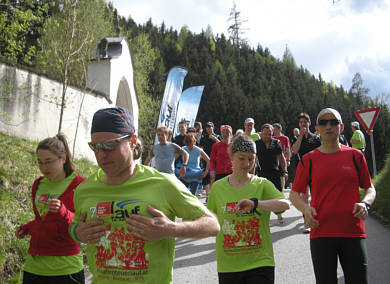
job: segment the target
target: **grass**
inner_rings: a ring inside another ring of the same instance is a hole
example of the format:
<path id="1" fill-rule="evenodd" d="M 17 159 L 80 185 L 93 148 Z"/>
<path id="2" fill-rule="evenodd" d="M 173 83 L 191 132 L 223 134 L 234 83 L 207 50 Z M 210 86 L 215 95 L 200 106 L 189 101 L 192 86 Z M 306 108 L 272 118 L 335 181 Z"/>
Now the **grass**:
<path id="1" fill-rule="evenodd" d="M 20 274 L 23 269 L 24 258 L 28 250 L 29 238 L 21 240 L 17 239 L 14 234 L 17 227 L 33 219 L 33 215 L 31 199 L 31 186 L 33 182 L 40 174 L 36 161 L 35 151 L 37 143 L 18 138 L 8 136 L 0 133 L 0 208 L 1 212 L 0 223 L 0 283 L 19 283 L 21 279 Z M 86 177 L 92 174 L 98 167 L 86 159 L 74 160 L 77 168 L 76 172 Z"/>
<path id="2" fill-rule="evenodd" d="M 385 165 L 378 175 L 373 179 L 373 183 L 375 186 L 377 194 L 376 199 L 372 207 L 372 209 L 381 220 L 387 224 L 390 224 L 390 186 L 389 188 L 390 180 L 390 155 L 388 155 L 386 160 Z"/>

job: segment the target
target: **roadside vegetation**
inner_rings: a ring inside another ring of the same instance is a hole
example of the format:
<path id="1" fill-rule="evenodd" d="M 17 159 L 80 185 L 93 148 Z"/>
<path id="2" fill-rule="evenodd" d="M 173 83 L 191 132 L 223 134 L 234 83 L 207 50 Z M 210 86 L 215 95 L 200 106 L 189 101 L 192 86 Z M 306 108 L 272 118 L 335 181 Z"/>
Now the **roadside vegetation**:
<path id="1" fill-rule="evenodd" d="M 33 219 L 33 215 L 30 190 L 33 182 L 40 174 L 35 154 L 37 143 L 31 142 L 23 139 L 7 136 L 0 132 L 0 208 L 1 212 L 0 216 L 0 283 L 18 283 L 21 278 L 20 272 L 23 270 L 24 257 L 27 253 L 29 238 L 18 240 L 14 234 L 15 230 L 18 226 L 27 222 Z M 98 168 L 98 167 L 86 159 L 74 160 L 77 168 L 77 172 L 86 178 Z"/>
<path id="2" fill-rule="evenodd" d="M 387 160 L 386 158 L 385 164 L 383 168 L 379 173 L 373 180 L 376 189 L 377 195 L 376 199 L 372 207 L 376 216 L 382 221 L 388 225 L 390 224 L 390 186 L 389 188 L 390 182 L 390 155 L 387 155 Z"/>

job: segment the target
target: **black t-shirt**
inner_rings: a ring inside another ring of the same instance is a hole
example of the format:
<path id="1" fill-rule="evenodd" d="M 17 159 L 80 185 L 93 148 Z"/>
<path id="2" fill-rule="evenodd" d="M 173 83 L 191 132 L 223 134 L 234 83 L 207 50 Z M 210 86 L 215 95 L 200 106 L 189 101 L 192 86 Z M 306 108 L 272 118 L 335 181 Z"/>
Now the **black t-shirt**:
<path id="1" fill-rule="evenodd" d="M 307 153 L 321 146 L 321 141 L 319 136 L 310 132 L 309 131 L 307 138 L 305 137 L 303 137 L 301 143 L 300 148 L 298 152 L 301 160 L 306 153 Z M 296 142 L 295 140 L 294 144 Z"/>
<path id="2" fill-rule="evenodd" d="M 217 142 L 216 141 L 210 138 L 208 133 L 204 133 L 206 134 L 203 134 L 200 140 L 200 147 L 202 147 L 205 153 L 209 156 L 210 156 L 212 148 L 212 145 Z M 220 136 L 214 133 L 212 135 L 218 139 L 219 140 L 220 140 Z"/>
<path id="3" fill-rule="evenodd" d="M 181 147 L 185 146 L 184 141 L 185 135 L 181 136 L 180 134 L 178 135 L 177 136 L 173 138 L 173 143 L 174 143 L 180 146 Z"/>
<path id="4" fill-rule="evenodd" d="M 278 159 L 279 157 L 282 153 L 282 147 L 280 141 L 277 139 L 271 138 L 270 144 L 267 150 L 265 143 L 261 140 L 259 140 L 255 141 L 257 150 L 257 156 L 261 171 L 279 171 L 279 166 Z"/>

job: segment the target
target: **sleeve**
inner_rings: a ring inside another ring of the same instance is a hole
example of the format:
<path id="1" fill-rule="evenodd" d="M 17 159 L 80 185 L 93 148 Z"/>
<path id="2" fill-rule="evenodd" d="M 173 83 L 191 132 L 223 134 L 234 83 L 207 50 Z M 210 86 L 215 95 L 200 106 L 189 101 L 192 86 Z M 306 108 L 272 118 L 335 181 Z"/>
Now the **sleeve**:
<path id="1" fill-rule="evenodd" d="M 215 202 L 215 194 L 216 190 L 215 189 L 217 185 L 218 184 L 214 183 L 211 188 L 210 194 L 209 194 L 207 202 L 207 208 L 214 213 L 217 214 L 217 210 Z"/>
<path id="2" fill-rule="evenodd" d="M 167 174 L 166 177 L 166 185 L 162 186 L 165 190 L 166 200 L 169 202 L 172 213 L 176 216 L 185 220 L 192 220 L 201 217 L 206 213 L 206 209 L 204 205 L 193 195 L 191 193 L 174 175 Z"/>
<path id="3" fill-rule="evenodd" d="M 263 187 L 262 196 L 260 196 L 259 200 L 263 200 L 282 199 L 286 199 L 286 198 L 283 193 L 278 190 L 271 181 L 267 180 L 268 179 L 263 179 L 261 183 Z"/>
<path id="4" fill-rule="evenodd" d="M 307 155 L 305 155 L 303 159 L 303 162 L 299 162 L 295 177 L 293 182 L 292 189 L 292 190 L 296 192 L 305 194 L 307 190 L 307 186 L 309 182 L 309 179 L 308 166 L 305 165 L 309 163 L 309 159 L 307 159 Z"/>
<path id="5" fill-rule="evenodd" d="M 61 207 L 59 212 L 58 213 L 64 221 L 68 224 L 70 224 L 71 223 L 73 219 L 75 214 L 71 211 L 67 209 L 67 208 L 63 202 L 61 202 Z M 72 198 L 73 200 L 73 195 Z"/>
<path id="6" fill-rule="evenodd" d="M 212 146 L 212 148 L 210 156 L 210 171 L 215 171 L 215 161 L 216 155 L 217 143 L 214 143 Z"/>

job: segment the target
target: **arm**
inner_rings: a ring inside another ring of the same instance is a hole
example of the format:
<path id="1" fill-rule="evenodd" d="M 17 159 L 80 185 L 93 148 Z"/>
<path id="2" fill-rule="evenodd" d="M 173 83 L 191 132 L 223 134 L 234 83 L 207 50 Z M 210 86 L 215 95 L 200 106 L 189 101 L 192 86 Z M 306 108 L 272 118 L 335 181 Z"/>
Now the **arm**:
<path id="1" fill-rule="evenodd" d="M 146 159 L 144 164 L 147 166 L 150 166 L 150 163 L 153 157 L 153 146 L 152 146 L 147 157 L 147 159 Z"/>
<path id="2" fill-rule="evenodd" d="M 286 149 L 286 157 L 287 167 L 290 166 L 291 156 L 291 148 L 289 144 Z"/>
<path id="3" fill-rule="evenodd" d="M 287 167 L 287 163 L 283 153 L 279 155 L 279 160 L 282 171 L 283 171 L 282 176 L 286 181 L 288 177 Z"/>
<path id="4" fill-rule="evenodd" d="M 202 150 L 201 153 L 202 158 L 206 161 L 206 167 L 202 175 L 202 178 L 205 178 L 206 177 L 209 170 L 210 164 L 210 160 L 207 154 Z"/>
<path id="5" fill-rule="evenodd" d="M 148 205 L 147 208 L 148 212 L 154 216 L 154 218 L 133 214 L 128 218 L 126 218 L 127 228 L 128 230 L 138 237 L 147 240 L 160 240 L 166 238 L 172 238 L 176 237 L 185 238 L 200 238 L 212 236 L 216 236 L 219 232 L 220 228 L 219 224 L 215 216 L 207 210 L 204 215 L 192 221 L 174 222 L 165 216 L 164 213 Z"/>
<path id="6" fill-rule="evenodd" d="M 288 210 L 290 207 L 288 200 L 284 199 L 273 199 L 269 200 L 259 200 L 258 203 L 257 208 L 268 211 L 277 212 Z M 254 209 L 255 203 L 254 201 L 247 199 L 243 199 L 239 201 L 234 210 L 234 212 L 239 214 L 241 215 Z"/>
<path id="7" fill-rule="evenodd" d="M 184 150 L 183 149 L 181 154 L 183 158 L 183 162 L 180 169 L 180 177 L 184 177 L 186 174 L 186 166 L 188 162 L 189 156 L 189 154 Z"/>
<path id="8" fill-rule="evenodd" d="M 364 190 L 364 195 L 361 202 L 359 203 L 355 203 L 354 206 L 352 214 L 354 214 L 354 217 L 358 218 L 362 220 L 365 220 L 368 215 L 368 211 L 365 204 L 363 203 L 366 203 L 370 205 L 372 205 L 375 199 L 376 195 L 376 191 L 373 184 L 372 183 L 370 187 Z"/>
<path id="9" fill-rule="evenodd" d="M 300 211 L 304 214 L 304 218 L 307 225 L 311 228 L 317 227 L 319 225 L 318 221 L 313 217 L 317 215 L 317 214 L 315 209 L 310 207 L 310 205 L 304 202 L 300 197 L 298 192 L 292 190 L 290 194 L 290 200 L 293 205 Z"/>
<path id="10" fill-rule="evenodd" d="M 299 152 L 301 144 L 303 137 L 303 135 L 301 135 L 301 132 L 297 139 L 295 143 L 292 145 L 291 150 L 294 153 L 292 154 L 297 154 Z"/>

